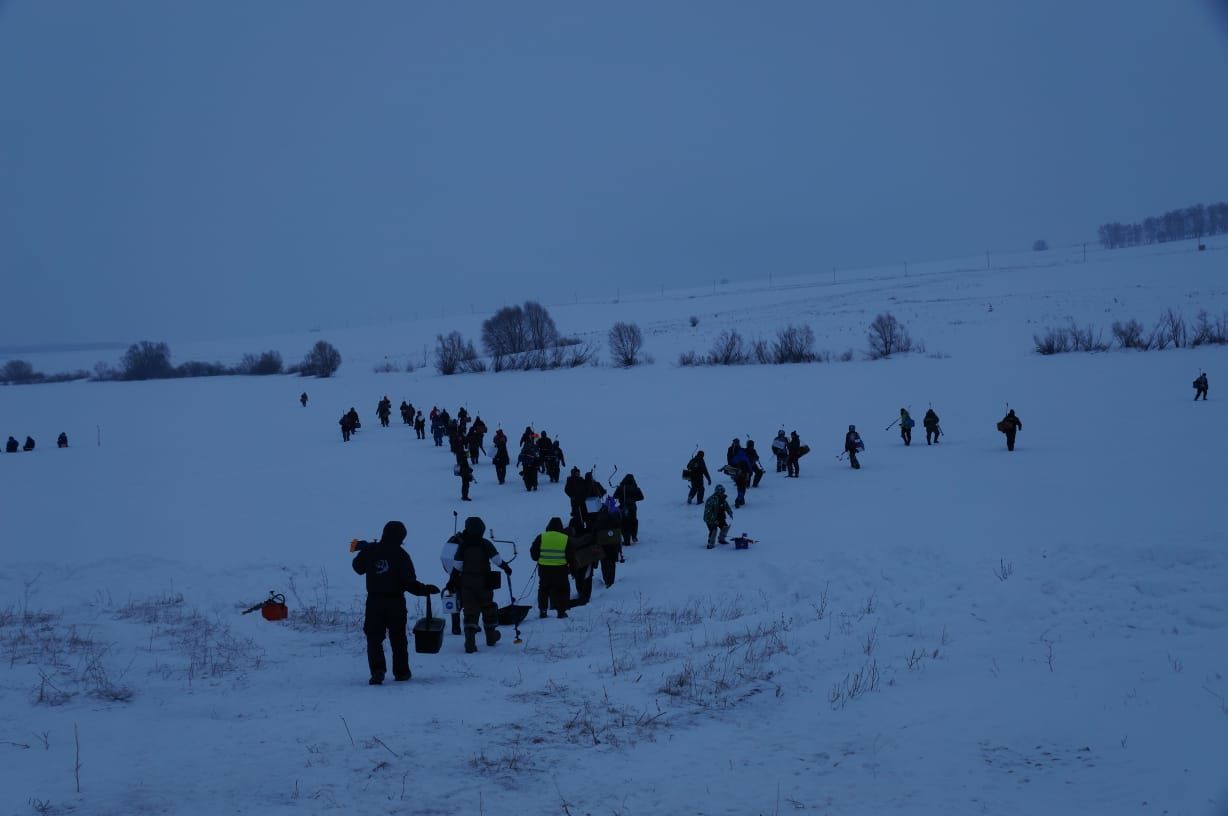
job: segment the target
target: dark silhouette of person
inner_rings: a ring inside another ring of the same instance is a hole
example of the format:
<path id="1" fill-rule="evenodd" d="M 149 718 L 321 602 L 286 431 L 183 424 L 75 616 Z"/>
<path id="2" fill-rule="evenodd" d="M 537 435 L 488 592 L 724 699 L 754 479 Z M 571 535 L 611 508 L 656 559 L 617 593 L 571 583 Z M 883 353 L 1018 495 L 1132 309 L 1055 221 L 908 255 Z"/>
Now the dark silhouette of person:
<path id="1" fill-rule="evenodd" d="M 927 445 L 937 443 L 941 433 L 939 425 L 940 420 L 937 414 L 930 407 L 923 418 L 923 424 L 926 434 Z"/>
<path id="2" fill-rule="evenodd" d="M 10 436 L 7 441 L 5 449 L 7 453 L 14 453 L 18 452 L 20 447 L 18 441 L 12 436 Z"/>
<path id="3" fill-rule="evenodd" d="M 387 668 L 383 647 L 383 641 L 386 635 L 391 645 L 393 675 L 397 681 L 408 681 L 411 677 L 408 655 L 407 614 L 404 592 L 425 596 L 439 593 L 439 587 L 418 581 L 412 560 L 402 547 L 408 531 L 402 522 L 393 520 L 385 525 L 379 543 L 363 543 L 353 561 L 352 566 L 355 572 L 366 577 L 367 596 L 363 629 L 366 638 L 370 674 L 369 685 L 382 684 Z"/>
<path id="4" fill-rule="evenodd" d="M 694 455 L 685 468 L 690 486 L 687 501 L 689 505 L 693 500 L 698 504 L 704 504 L 705 482 L 711 484 L 712 480 L 704 458 L 704 451 L 700 450 Z"/>
<path id="5" fill-rule="evenodd" d="M 466 457 L 462 455 L 457 457 L 457 474 L 461 480 L 461 501 L 471 501 L 469 494 L 470 485 L 474 480 L 474 471 Z"/>
<path id="6" fill-rule="evenodd" d="M 61 432 L 57 438 L 57 448 L 65 448 L 69 447 L 68 438 L 65 432 Z"/>
<path id="7" fill-rule="evenodd" d="M 1023 425 L 1021 421 L 1016 415 L 1014 410 L 1010 409 L 1005 417 L 998 424 L 998 429 L 1006 435 L 1007 447 L 1008 451 L 1014 451 L 1016 433 L 1022 429 Z"/>
<path id="8" fill-rule="evenodd" d="M 856 430 L 854 425 L 849 425 L 846 435 L 844 448 L 849 457 L 850 465 L 852 469 L 860 469 L 860 464 L 857 457 L 857 453 L 864 450 L 864 444 Z"/>
<path id="9" fill-rule="evenodd" d="M 787 447 L 788 454 L 787 463 L 787 477 L 791 477 L 796 478 L 800 477 L 800 461 L 802 444 L 799 436 L 796 430 L 791 432 Z"/>
<path id="10" fill-rule="evenodd" d="M 34 450 L 35 446 L 35 442 L 31 436 L 28 435 L 22 448 L 23 451 L 28 452 Z"/>
<path id="11" fill-rule="evenodd" d="M 1194 400 L 1197 401 L 1201 397 L 1206 402 L 1208 391 L 1208 380 L 1206 372 L 1203 372 L 1192 382 L 1195 389 L 1195 395 Z"/>
<path id="12" fill-rule="evenodd" d="M 627 473 L 612 493 L 620 508 L 622 537 L 624 544 L 638 544 L 638 535 L 639 523 L 637 509 L 638 502 L 644 501 L 644 494 L 636 482 L 633 474 Z"/>
<path id="13" fill-rule="evenodd" d="M 300 394 L 299 400 L 302 407 L 306 407 L 308 403 L 308 396 L 306 392 Z"/>
<path id="14" fill-rule="evenodd" d="M 499 554 L 493 543 L 483 537 L 486 529 L 484 522 L 478 517 L 468 517 L 465 522 L 454 559 L 460 566 L 453 572 L 448 586 L 459 588 L 462 604 L 466 653 L 477 652 L 476 638 L 480 616 L 487 646 L 494 646 L 500 639 L 498 628 L 498 608 L 493 599 L 493 592 L 488 581 L 491 564 L 499 566 L 510 579 L 512 568 Z"/>
<path id="15" fill-rule="evenodd" d="M 912 437 L 912 429 L 916 423 L 905 408 L 901 408 L 899 422 L 901 436 L 905 446 L 910 446 Z"/>

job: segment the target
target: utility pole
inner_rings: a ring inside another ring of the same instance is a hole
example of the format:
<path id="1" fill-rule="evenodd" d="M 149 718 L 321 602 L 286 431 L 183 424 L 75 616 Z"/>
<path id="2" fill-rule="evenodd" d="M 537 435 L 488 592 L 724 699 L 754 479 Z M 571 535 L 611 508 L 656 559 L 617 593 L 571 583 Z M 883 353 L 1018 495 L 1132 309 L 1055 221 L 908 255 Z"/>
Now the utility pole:
<path id="1" fill-rule="evenodd" d="M 907 260 L 904 264 L 904 276 L 907 277 L 908 275 L 908 264 Z"/>
<path id="2" fill-rule="evenodd" d="M 990 254 L 988 250 L 986 253 L 986 266 L 987 272 L 990 268 Z"/>

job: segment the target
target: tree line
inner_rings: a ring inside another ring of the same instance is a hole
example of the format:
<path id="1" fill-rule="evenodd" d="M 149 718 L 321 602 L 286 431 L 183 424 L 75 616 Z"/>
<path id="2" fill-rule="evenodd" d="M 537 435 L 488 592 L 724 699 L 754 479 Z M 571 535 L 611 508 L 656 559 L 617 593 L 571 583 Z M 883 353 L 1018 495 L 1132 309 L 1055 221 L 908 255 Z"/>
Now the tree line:
<path id="1" fill-rule="evenodd" d="M 1228 233 L 1228 203 L 1221 202 L 1208 205 L 1200 204 L 1168 211 L 1162 215 L 1145 218 L 1140 222 L 1130 224 L 1118 222 L 1102 224 L 1098 231 L 1099 240 L 1104 248 L 1110 249 L 1168 242 Z"/>

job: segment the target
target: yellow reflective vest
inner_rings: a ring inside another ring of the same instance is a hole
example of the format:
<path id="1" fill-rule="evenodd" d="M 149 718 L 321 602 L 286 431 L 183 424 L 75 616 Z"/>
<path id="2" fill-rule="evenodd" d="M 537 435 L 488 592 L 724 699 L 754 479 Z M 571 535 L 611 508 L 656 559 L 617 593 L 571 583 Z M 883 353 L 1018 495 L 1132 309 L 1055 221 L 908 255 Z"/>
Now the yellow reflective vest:
<path id="1" fill-rule="evenodd" d="M 564 533 L 548 531 L 542 533 L 540 539 L 540 548 L 538 562 L 539 566 L 566 566 L 566 549 L 568 538 Z"/>

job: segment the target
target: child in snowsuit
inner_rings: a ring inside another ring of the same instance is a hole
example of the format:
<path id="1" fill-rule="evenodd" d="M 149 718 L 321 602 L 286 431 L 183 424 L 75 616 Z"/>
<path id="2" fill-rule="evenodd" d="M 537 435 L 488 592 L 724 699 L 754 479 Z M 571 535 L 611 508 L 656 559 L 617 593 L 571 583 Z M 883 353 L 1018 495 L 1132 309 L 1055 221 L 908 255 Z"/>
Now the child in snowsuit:
<path id="1" fill-rule="evenodd" d="M 724 485 L 717 484 L 714 489 L 712 496 L 708 498 L 704 505 L 703 519 L 708 529 L 707 548 L 712 550 L 719 539 L 720 544 L 727 543 L 726 536 L 729 529 L 728 518 L 732 518 L 733 514 L 726 499 Z"/>

